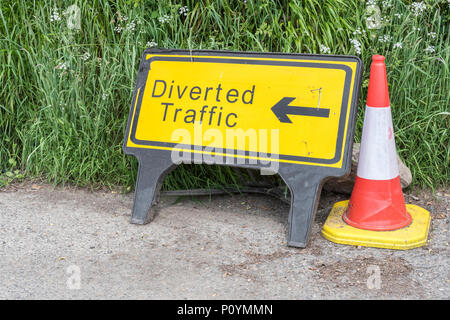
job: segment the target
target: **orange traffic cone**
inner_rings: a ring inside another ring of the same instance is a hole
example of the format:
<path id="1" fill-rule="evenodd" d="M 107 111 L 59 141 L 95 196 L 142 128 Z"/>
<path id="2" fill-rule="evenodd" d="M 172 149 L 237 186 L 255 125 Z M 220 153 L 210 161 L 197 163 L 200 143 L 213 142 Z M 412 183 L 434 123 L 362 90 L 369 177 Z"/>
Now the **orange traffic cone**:
<path id="1" fill-rule="evenodd" d="M 369 230 L 392 230 L 402 228 L 410 224 L 412 220 L 406 209 L 401 186 L 399 173 L 389 97 L 384 56 L 374 55 L 371 67 L 368 92 L 357 173 L 354 187 L 347 212 L 343 216 L 344 221 L 350 225 L 359 228 Z"/>
<path id="2" fill-rule="evenodd" d="M 408 249 L 421 246 L 426 244 L 430 222 L 430 216 L 429 212 L 415 205 L 405 204 L 401 187 L 388 90 L 385 60 L 384 56 L 374 55 L 371 67 L 367 100 L 357 173 L 354 187 L 350 201 L 342 201 L 335 204 L 322 230 L 322 235 L 329 240 L 337 243 L 396 249 Z"/>

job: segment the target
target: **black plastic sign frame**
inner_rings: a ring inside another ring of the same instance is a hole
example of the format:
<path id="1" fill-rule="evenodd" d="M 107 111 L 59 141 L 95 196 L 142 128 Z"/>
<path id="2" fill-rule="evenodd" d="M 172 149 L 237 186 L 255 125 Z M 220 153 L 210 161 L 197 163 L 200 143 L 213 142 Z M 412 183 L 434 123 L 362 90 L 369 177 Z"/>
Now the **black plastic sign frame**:
<path id="1" fill-rule="evenodd" d="M 347 175 L 350 171 L 355 122 L 362 74 L 362 63 L 358 57 L 346 56 L 190 50 L 146 49 L 142 56 L 125 134 L 123 148 L 125 153 L 137 157 L 139 165 L 131 223 L 146 224 L 155 217 L 160 188 L 166 175 L 180 163 L 219 164 L 260 170 L 279 174 L 289 188 L 291 195 L 291 205 L 289 215 L 288 246 L 306 247 L 323 183 L 329 178 Z"/>

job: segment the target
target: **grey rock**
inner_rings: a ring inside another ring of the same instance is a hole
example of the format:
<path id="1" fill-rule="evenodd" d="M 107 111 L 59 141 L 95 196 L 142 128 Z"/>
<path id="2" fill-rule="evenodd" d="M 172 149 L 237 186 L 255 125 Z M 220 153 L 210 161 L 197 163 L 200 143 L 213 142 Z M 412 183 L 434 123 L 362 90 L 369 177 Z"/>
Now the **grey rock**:
<path id="1" fill-rule="evenodd" d="M 357 169 L 360 147 L 360 143 L 354 143 L 352 153 L 352 166 L 350 175 L 340 178 L 332 178 L 326 182 L 323 188 L 328 191 L 347 194 L 351 194 L 354 185 Z M 410 170 L 403 162 L 397 154 L 401 185 L 403 189 L 404 189 L 410 185 L 412 181 L 412 175 Z"/>

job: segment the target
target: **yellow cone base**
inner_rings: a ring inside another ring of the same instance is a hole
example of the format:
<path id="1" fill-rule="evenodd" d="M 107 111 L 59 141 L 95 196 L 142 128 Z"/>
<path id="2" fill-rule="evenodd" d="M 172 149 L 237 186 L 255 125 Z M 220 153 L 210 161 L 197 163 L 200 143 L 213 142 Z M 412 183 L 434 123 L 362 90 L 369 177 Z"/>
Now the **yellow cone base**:
<path id="1" fill-rule="evenodd" d="M 347 224 L 343 221 L 342 216 L 346 209 L 349 201 L 348 200 L 335 203 L 322 229 L 322 235 L 327 239 L 336 243 L 360 246 L 384 248 L 402 250 L 410 249 L 426 245 L 431 219 L 430 213 L 426 210 L 413 204 L 406 204 L 406 210 L 412 216 L 412 221 L 410 225 L 401 229 L 390 231 L 374 231 L 355 228 Z"/>

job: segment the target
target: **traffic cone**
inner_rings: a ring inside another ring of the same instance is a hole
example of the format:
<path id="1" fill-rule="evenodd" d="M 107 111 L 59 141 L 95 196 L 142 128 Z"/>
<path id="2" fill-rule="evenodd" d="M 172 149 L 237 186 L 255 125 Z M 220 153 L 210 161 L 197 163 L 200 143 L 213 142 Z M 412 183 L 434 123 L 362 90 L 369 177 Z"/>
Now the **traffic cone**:
<path id="1" fill-rule="evenodd" d="M 371 67 L 367 100 L 356 179 L 348 209 L 343 217 L 344 221 L 350 225 L 359 228 L 369 230 L 395 230 L 409 225 L 412 219 L 406 209 L 401 186 L 399 173 L 389 97 L 384 56 L 374 55 Z"/>
<path id="2" fill-rule="evenodd" d="M 374 55 L 372 59 L 366 108 L 355 184 L 350 200 L 336 203 L 331 212 L 322 230 L 322 235 L 333 242 L 396 249 L 407 249 L 424 245 L 427 239 L 430 221 L 430 213 L 415 205 L 405 205 L 400 180 L 390 105 L 384 56 Z"/>

